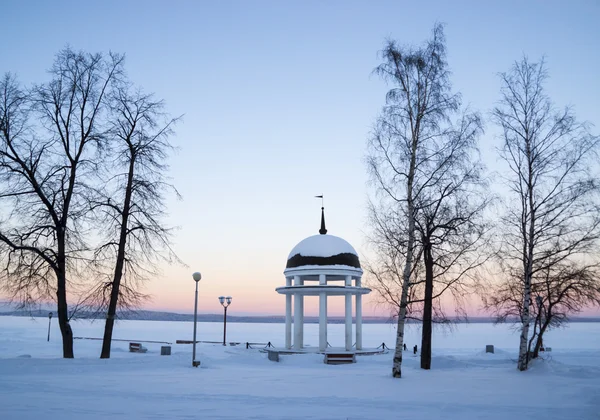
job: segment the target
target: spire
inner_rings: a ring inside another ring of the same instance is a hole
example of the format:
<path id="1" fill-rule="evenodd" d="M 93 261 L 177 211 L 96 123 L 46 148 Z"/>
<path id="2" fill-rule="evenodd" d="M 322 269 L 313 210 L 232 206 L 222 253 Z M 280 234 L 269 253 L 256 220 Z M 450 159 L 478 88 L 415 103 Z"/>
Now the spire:
<path id="1" fill-rule="evenodd" d="M 323 235 L 327 233 L 327 229 L 325 227 L 324 207 L 320 208 L 322 209 L 321 223 L 321 227 L 319 231 L 320 234 Z"/>

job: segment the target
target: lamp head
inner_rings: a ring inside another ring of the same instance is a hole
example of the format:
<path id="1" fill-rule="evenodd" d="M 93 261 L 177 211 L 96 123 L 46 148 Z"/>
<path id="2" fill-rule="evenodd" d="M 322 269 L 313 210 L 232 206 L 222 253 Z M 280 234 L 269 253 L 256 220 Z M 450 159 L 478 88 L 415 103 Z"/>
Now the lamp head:
<path id="1" fill-rule="evenodd" d="M 199 272 L 195 272 L 192 274 L 193 280 L 197 282 L 201 280 L 201 273 Z"/>
<path id="2" fill-rule="evenodd" d="M 218 298 L 220 303 L 223 304 L 225 300 L 225 297 L 223 296 L 219 296 Z"/>
<path id="3" fill-rule="evenodd" d="M 232 298 L 231 296 L 228 296 L 225 298 L 228 305 L 231 304 Z"/>

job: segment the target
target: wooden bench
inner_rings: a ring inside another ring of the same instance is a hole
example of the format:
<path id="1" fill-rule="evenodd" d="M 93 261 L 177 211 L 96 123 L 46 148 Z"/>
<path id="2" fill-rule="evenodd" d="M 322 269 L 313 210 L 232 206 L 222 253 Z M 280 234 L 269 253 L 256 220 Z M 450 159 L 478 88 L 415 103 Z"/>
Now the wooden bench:
<path id="1" fill-rule="evenodd" d="M 129 344 L 129 351 L 132 352 L 144 353 L 147 352 L 147 348 L 143 347 L 141 343 L 131 342 Z"/>
<path id="2" fill-rule="evenodd" d="M 356 363 L 355 353 L 325 353 L 324 358 L 324 364 L 339 364 Z"/>

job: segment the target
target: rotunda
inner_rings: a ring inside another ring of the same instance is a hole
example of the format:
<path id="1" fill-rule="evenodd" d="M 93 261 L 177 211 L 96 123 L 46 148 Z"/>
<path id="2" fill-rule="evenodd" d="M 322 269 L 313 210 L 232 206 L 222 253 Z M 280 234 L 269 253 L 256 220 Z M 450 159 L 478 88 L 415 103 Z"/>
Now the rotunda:
<path id="1" fill-rule="evenodd" d="M 362 270 L 357 252 L 348 242 L 338 236 L 328 235 L 325 226 L 324 209 L 322 206 L 321 225 L 318 235 L 311 236 L 298 243 L 289 254 L 285 270 L 286 286 L 276 288 L 277 293 L 286 295 L 285 337 L 285 349 L 304 350 L 304 296 L 319 296 L 319 352 L 325 352 L 327 347 L 327 297 L 332 296 L 345 296 L 345 350 L 352 351 L 352 296 L 355 296 L 355 342 L 356 350 L 362 350 L 362 295 L 370 293 L 371 289 L 361 286 Z M 292 296 L 293 298 L 293 339 L 292 343 Z"/>

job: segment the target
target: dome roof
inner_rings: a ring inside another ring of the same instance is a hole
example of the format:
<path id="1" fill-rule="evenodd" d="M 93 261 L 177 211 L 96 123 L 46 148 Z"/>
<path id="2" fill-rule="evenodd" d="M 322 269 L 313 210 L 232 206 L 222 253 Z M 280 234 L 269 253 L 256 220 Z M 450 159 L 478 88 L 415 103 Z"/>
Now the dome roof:
<path id="1" fill-rule="evenodd" d="M 356 251 L 348 242 L 341 238 L 336 236 L 324 234 L 319 234 L 307 238 L 303 240 L 294 247 L 288 256 L 286 268 L 292 268 L 304 266 L 312 266 L 316 265 L 323 266 L 341 265 L 360 268 L 360 264 L 358 255 Z"/>

